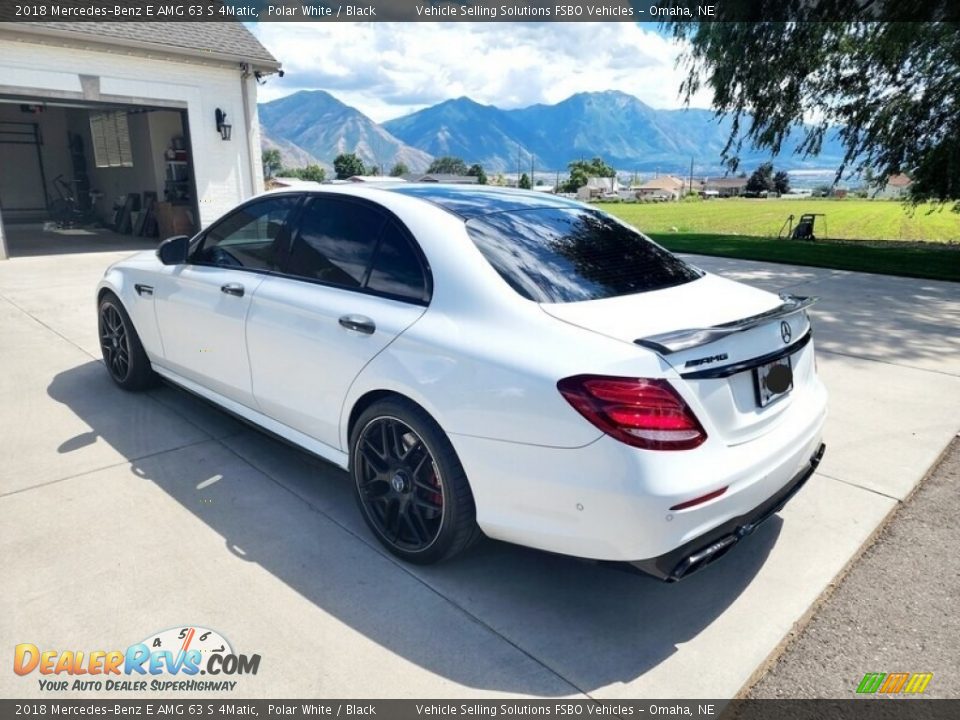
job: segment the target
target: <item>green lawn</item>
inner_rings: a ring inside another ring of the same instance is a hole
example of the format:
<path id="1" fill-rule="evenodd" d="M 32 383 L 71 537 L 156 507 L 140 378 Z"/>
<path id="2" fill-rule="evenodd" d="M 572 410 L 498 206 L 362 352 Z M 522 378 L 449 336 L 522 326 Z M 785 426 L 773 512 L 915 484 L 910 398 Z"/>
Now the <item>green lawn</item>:
<path id="1" fill-rule="evenodd" d="M 603 203 L 600 207 L 632 224 L 672 251 L 923 278 L 960 281 L 960 213 L 952 213 L 949 206 L 931 211 L 931 207 L 921 207 L 910 213 L 900 202 L 875 200 L 785 199 L 762 200 L 734 199 L 696 202 L 648 203 Z M 803 213 L 826 213 L 826 225 L 817 217 L 816 243 L 776 239 L 780 228 L 791 213 L 797 218 Z"/>
<path id="2" fill-rule="evenodd" d="M 893 244 L 888 245 L 827 242 L 808 242 L 728 235 L 665 233 L 650 233 L 651 237 L 671 251 L 830 268 L 855 271 L 941 280 L 960 281 L 960 248 L 931 244 Z"/>
<path id="3" fill-rule="evenodd" d="M 960 213 L 952 212 L 949 205 L 940 209 L 922 205 L 911 213 L 899 202 L 886 200 L 832 199 L 719 199 L 695 202 L 600 204 L 603 209 L 622 218 L 648 234 L 675 232 L 680 234 L 703 233 L 714 235 L 736 235 L 756 237 L 775 237 L 790 214 L 798 218 L 801 213 L 826 213 L 826 226 L 821 228 L 822 218 L 817 218 L 816 237 L 855 240 L 887 240 L 941 242 L 960 242 Z"/>

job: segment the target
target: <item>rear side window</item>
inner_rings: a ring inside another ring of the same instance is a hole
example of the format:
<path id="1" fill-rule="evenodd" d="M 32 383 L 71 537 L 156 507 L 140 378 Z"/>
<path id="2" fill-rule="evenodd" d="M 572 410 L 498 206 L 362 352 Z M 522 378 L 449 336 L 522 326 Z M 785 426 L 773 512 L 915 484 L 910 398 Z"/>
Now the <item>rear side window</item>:
<path id="1" fill-rule="evenodd" d="M 404 299 L 420 302 L 429 300 L 429 293 L 425 271 L 418 255 L 406 234 L 402 232 L 395 222 L 389 221 L 384 228 L 367 283 L 367 288 L 372 291 Z"/>
<path id="2" fill-rule="evenodd" d="M 303 213 L 299 225 L 299 231 L 292 248 L 289 265 L 290 274 L 352 289 L 361 288 L 381 231 L 386 219 L 381 213 L 366 205 L 336 198 L 317 198 L 310 201 Z"/>
<path id="3" fill-rule="evenodd" d="M 536 302 L 559 303 L 592 300 L 657 290 L 685 283 L 701 277 L 701 273 L 631 228 L 600 212 L 584 208 L 539 208 L 493 214 L 470 219 L 466 226 L 470 237 L 486 259 L 513 289 L 523 296 Z"/>
<path id="4" fill-rule="evenodd" d="M 329 196 L 313 198 L 304 208 L 292 246 L 286 271 L 288 275 L 317 281 L 351 290 L 367 291 L 392 298 L 424 304 L 429 301 L 430 293 L 429 271 L 408 232 L 388 213 L 369 203 Z"/>

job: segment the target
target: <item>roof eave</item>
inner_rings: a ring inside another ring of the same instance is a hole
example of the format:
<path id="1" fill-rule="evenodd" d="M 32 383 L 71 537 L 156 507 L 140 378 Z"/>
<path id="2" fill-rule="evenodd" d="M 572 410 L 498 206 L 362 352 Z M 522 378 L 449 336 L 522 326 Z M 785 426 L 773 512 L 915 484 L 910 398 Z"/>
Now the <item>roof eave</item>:
<path id="1" fill-rule="evenodd" d="M 66 39 L 99 45 L 138 49 L 183 58 L 196 58 L 238 63 L 247 63 L 251 69 L 269 74 L 275 73 L 281 70 L 282 64 L 274 59 L 254 58 L 237 54 L 177 47 L 161 43 L 153 43 L 123 38 L 87 34 L 82 32 L 41 27 L 30 27 L 29 23 L 0 22 L 0 28 L 13 31 L 20 35 L 30 35 Z"/>

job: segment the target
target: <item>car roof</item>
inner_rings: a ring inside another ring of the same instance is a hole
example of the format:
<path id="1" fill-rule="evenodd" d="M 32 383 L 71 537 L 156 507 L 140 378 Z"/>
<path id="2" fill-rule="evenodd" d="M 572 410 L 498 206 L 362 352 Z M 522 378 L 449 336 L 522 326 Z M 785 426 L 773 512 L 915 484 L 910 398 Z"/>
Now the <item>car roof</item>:
<path id="1" fill-rule="evenodd" d="M 290 193 L 330 193 L 371 199 L 375 200 L 385 192 L 400 195 L 427 202 L 460 218 L 466 220 L 491 214 L 540 208 L 584 208 L 582 203 L 542 191 L 521 190 L 494 186 L 462 185 L 455 184 L 392 182 L 386 180 L 375 183 L 345 182 L 341 183 L 319 183 L 308 181 L 286 187 L 272 189 L 262 194 L 267 195 Z"/>
<path id="2" fill-rule="evenodd" d="M 542 191 L 530 191 L 490 186 L 425 183 L 409 184 L 381 185 L 378 189 L 422 199 L 440 207 L 464 219 L 468 219 L 490 214 L 538 208 L 583 208 L 580 203 Z"/>

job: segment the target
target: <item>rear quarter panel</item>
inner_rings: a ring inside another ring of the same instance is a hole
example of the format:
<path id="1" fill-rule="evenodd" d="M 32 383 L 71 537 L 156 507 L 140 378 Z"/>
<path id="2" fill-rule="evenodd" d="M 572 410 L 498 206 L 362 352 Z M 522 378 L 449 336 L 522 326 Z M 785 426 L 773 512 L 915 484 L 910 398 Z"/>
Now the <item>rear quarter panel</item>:
<path id="1" fill-rule="evenodd" d="M 649 351 L 569 326 L 548 317 L 532 302 L 528 311 L 512 318 L 512 327 L 505 328 L 501 317 L 454 316 L 432 308 L 363 369 L 348 392 L 341 417 L 342 443 L 347 448 L 348 422 L 351 409 L 362 396 L 374 390 L 388 390 L 404 395 L 424 407 L 440 424 L 446 432 L 549 447 L 580 447 L 595 441 L 602 433 L 574 410 L 560 394 L 555 384 L 563 377 L 583 373 L 655 377 L 673 373 L 666 364 Z"/>

